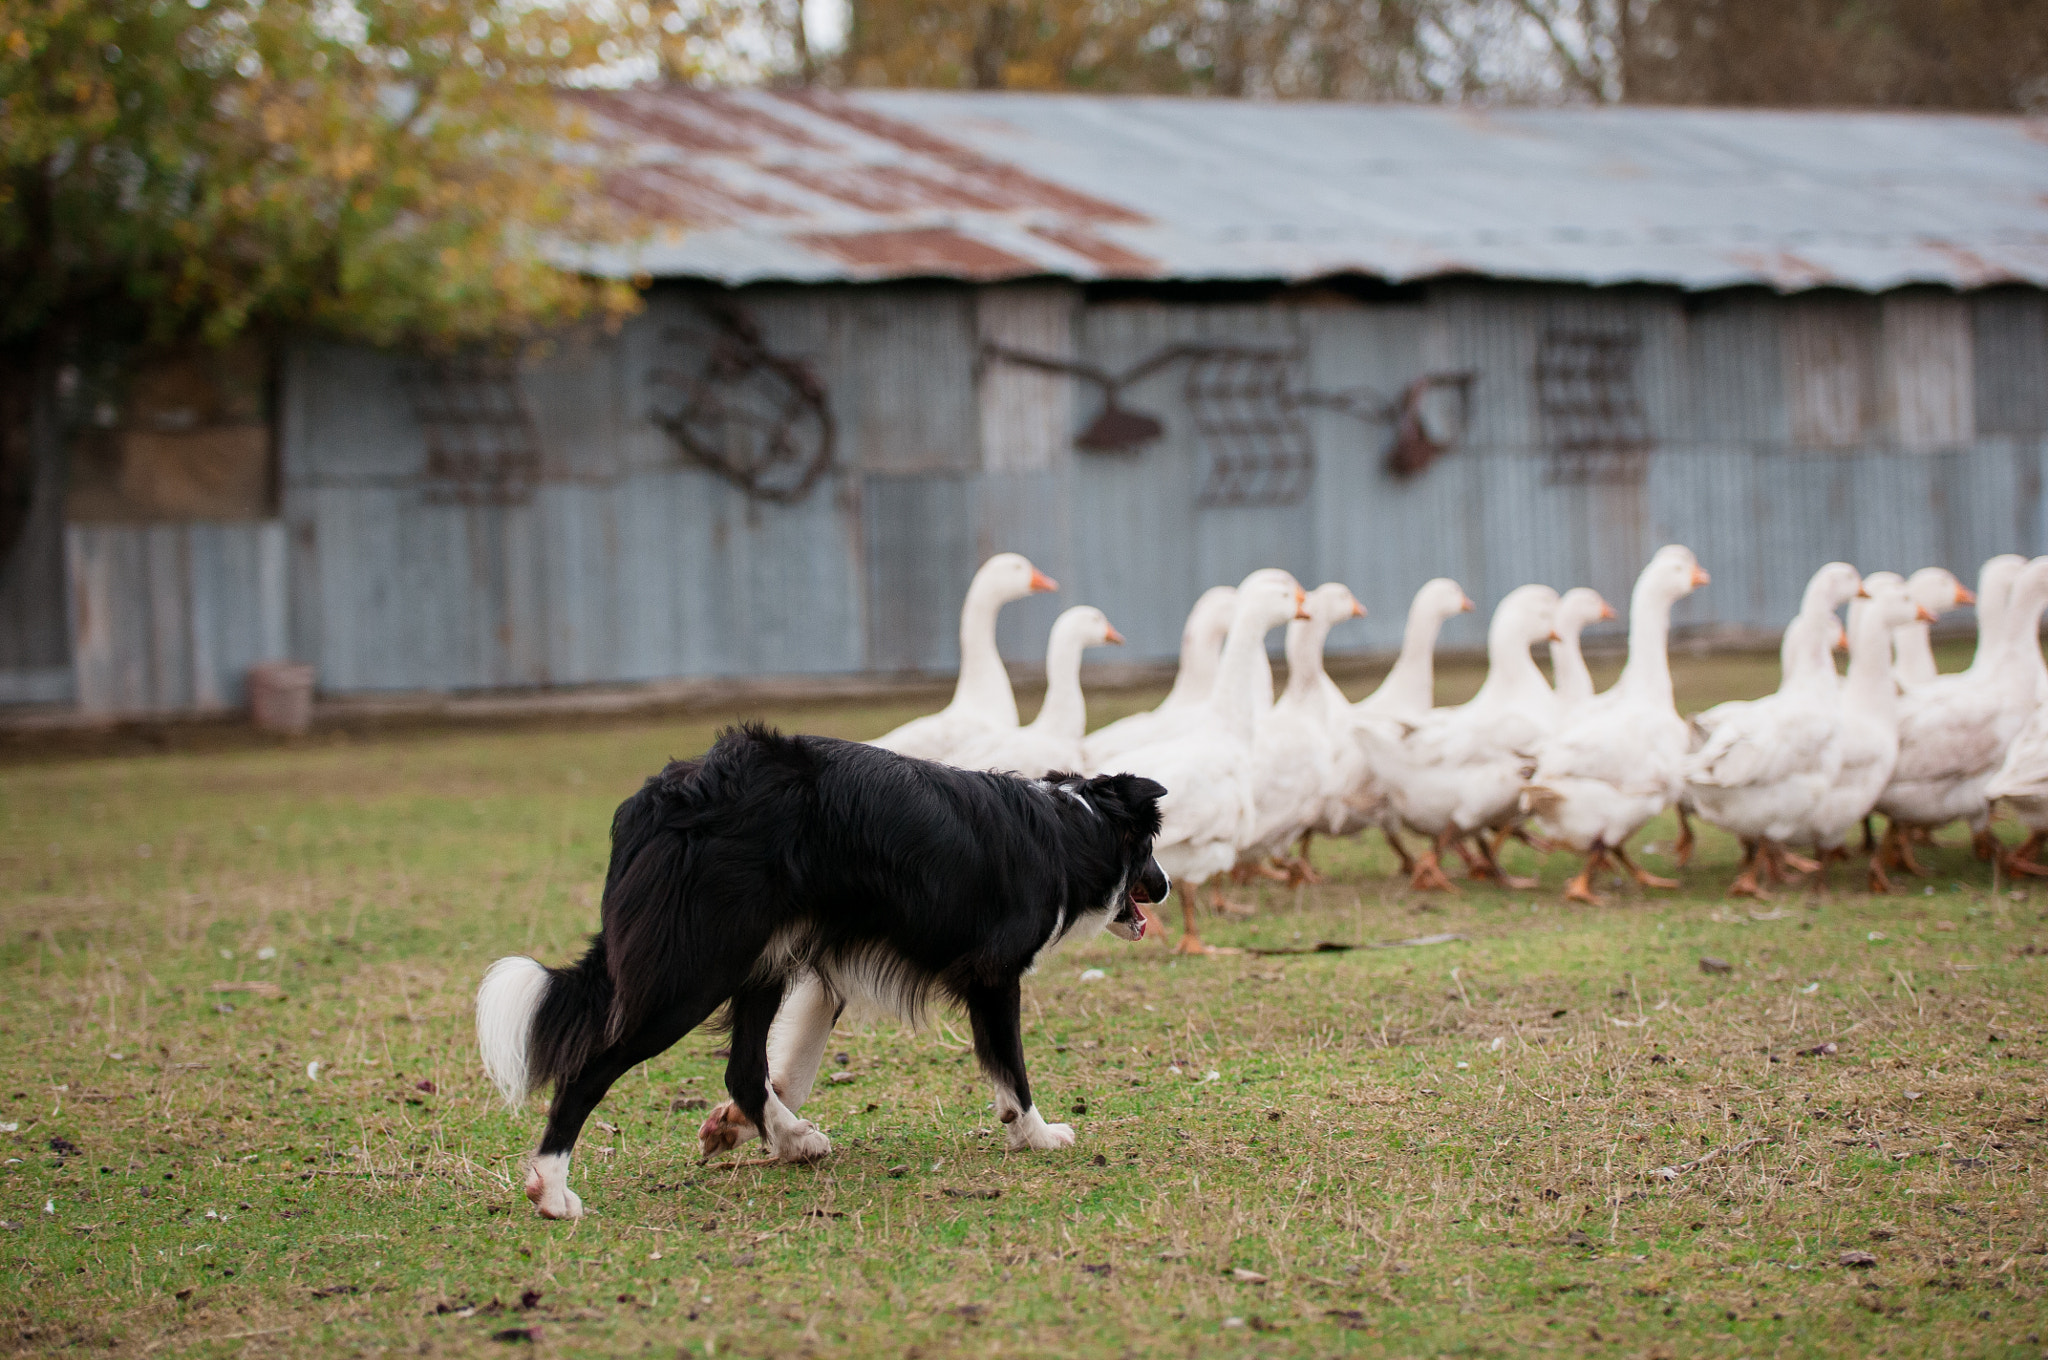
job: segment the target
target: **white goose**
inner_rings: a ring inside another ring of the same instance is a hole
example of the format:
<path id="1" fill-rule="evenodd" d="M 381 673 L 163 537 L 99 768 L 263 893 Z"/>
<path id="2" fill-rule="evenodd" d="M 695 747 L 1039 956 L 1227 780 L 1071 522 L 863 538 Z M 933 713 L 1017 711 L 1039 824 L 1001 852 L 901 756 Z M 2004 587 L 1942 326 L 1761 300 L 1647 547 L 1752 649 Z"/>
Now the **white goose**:
<path id="1" fill-rule="evenodd" d="M 1862 579 L 1854 566 L 1844 562 L 1829 562 L 1812 574 L 1803 592 L 1801 606 L 1780 637 L 1781 680 L 1778 695 L 1802 689 L 1814 694 L 1833 695 L 1839 682 L 1833 656 L 1843 630 L 1836 612 L 1862 590 Z M 1745 712 L 1760 700 L 1731 700 L 1718 704 L 1690 717 L 1695 750 L 1702 749 L 1721 725 Z M 1677 803 L 1679 834 L 1673 857 L 1681 867 L 1689 863 L 1695 841 L 1687 815 L 1692 811 L 1692 794 L 1688 787 Z M 1765 863 L 1765 869 L 1775 869 L 1775 864 Z"/>
<path id="2" fill-rule="evenodd" d="M 1951 573 L 1941 567 L 1927 567 L 1914 572 L 1905 583 L 1907 598 L 1929 617 L 1910 619 L 1896 629 L 1892 637 L 1894 675 L 1901 689 L 1912 689 L 1934 680 L 1939 673 L 1932 651 L 1930 625 L 1951 609 L 1975 603 L 1976 596 Z"/>
<path id="3" fill-rule="evenodd" d="M 1084 770 L 1097 773 L 1120 754 L 1182 732 L 1193 723 L 1196 711 L 1210 697 L 1219 667 L 1221 649 L 1235 612 L 1236 587 L 1219 585 L 1204 592 L 1189 613 L 1183 627 L 1178 671 L 1168 695 L 1157 707 L 1110 723 L 1084 738 Z"/>
<path id="4" fill-rule="evenodd" d="M 969 739 L 948 756 L 948 763 L 964 768 L 1014 771 L 1034 778 L 1053 771 L 1072 772 L 1081 769 L 1087 709 L 1079 678 L 1083 651 L 1090 647 L 1122 644 L 1124 639 L 1099 608 L 1078 605 L 1061 613 L 1050 631 L 1046 663 L 1047 689 L 1039 712 L 1032 723 L 1015 729 L 991 731 Z"/>
<path id="5" fill-rule="evenodd" d="M 1567 718 L 1594 697 L 1594 684 L 1581 649 L 1581 633 L 1586 626 L 1618 617 L 1612 607 L 1591 587 L 1574 587 L 1561 596 L 1549 650 L 1552 666 L 1552 684 L 1560 719 Z"/>
<path id="6" fill-rule="evenodd" d="M 1305 614 L 1305 593 L 1289 573 L 1274 568 L 1252 573 L 1240 584 L 1215 686 L 1196 726 L 1174 737 L 1123 753 L 1112 761 L 1113 769 L 1141 774 L 1160 782 L 1168 791 L 1160 803 L 1162 827 L 1154 842 L 1154 854 L 1181 894 L 1186 929 L 1178 948 L 1183 953 L 1215 952 L 1200 940 L 1193 917 L 1197 889 L 1216 875 L 1230 870 L 1256 830 L 1253 752 L 1260 676 L 1266 670 L 1265 635 L 1274 627 Z"/>
<path id="7" fill-rule="evenodd" d="M 1407 615 L 1402 645 L 1393 667 L 1372 694 L 1351 707 L 1360 717 L 1379 716 L 1413 718 L 1428 712 L 1434 705 L 1433 655 L 1443 624 L 1460 613 L 1470 612 L 1476 607 L 1455 580 L 1435 577 L 1416 591 Z"/>
<path id="8" fill-rule="evenodd" d="M 2037 639 L 2041 613 L 2048 605 L 2048 557 L 2034 559 L 2021 571 L 2001 609 L 1995 608 L 1997 635 L 1980 643 L 1980 655 L 1966 672 L 1941 676 L 1903 695 L 1900 710 L 1900 751 L 1892 779 L 1875 806 L 1888 817 L 1882 864 L 1919 871 L 1910 854 L 1909 829 L 1932 831 L 1958 819 L 1969 822 L 1978 856 L 1989 859 L 1998 852 L 1990 831 L 1989 784 L 2003 767 L 2010 747 L 2028 722 L 2048 681 Z"/>
<path id="9" fill-rule="evenodd" d="M 1696 813 L 1740 839 L 1746 854 L 1729 896 L 1764 896 L 1758 873 L 1774 870 L 1773 856 L 1810 824 L 1812 810 L 1838 782 L 1843 758 L 1838 734 L 1843 712 L 1830 657 L 1835 623 L 1832 607 L 1818 608 L 1840 594 L 1860 594 L 1864 586 L 1846 564 L 1831 563 L 1810 582 L 1805 606 L 1785 632 L 1783 681 L 1775 694 L 1722 707 L 1702 746 L 1688 759 L 1686 795 Z M 1894 578 L 1886 597 L 1904 599 L 1903 585 Z M 1865 651 L 1863 673 L 1873 664 Z"/>
<path id="10" fill-rule="evenodd" d="M 1600 904 L 1590 878 L 1611 856 L 1643 886 L 1676 887 L 1675 881 L 1647 874 L 1627 857 L 1624 841 L 1645 823 L 1674 804 L 1683 790 L 1690 734 L 1674 703 L 1667 654 L 1671 607 L 1710 579 L 1687 547 L 1672 545 L 1661 548 L 1638 578 L 1631 596 L 1628 657 L 1620 678 L 1539 747 L 1534 775 L 1522 793 L 1522 806 L 1553 839 L 1587 855 L 1585 866 L 1566 888 L 1566 898 Z"/>
<path id="11" fill-rule="evenodd" d="M 1348 747 L 1339 747 L 1326 687 L 1332 685 L 1323 666 L 1325 643 L 1333 626 L 1366 614 L 1349 589 L 1340 583 L 1327 583 L 1308 593 L 1304 607 L 1307 617 L 1289 622 L 1286 633 L 1287 682 L 1271 710 L 1257 718 L 1253 749 L 1255 830 L 1239 861 L 1244 867 L 1262 870 L 1267 859 L 1283 856 L 1290 845 L 1328 823 L 1330 797 L 1350 771 L 1339 772 L 1339 760 L 1358 748 L 1347 730 Z M 1304 845 L 1295 862 L 1280 876 L 1296 882 L 1311 878 Z"/>
<path id="12" fill-rule="evenodd" d="M 1891 778 L 1899 750 L 1898 727 L 1899 700 L 1892 671 L 1890 642 L 1900 625 L 1931 612 L 1913 602 L 1905 588 L 1866 578 L 1868 598 L 1851 601 L 1849 620 L 1849 672 L 1837 695 L 1837 768 L 1830 786 L 1813 801 L 1797 834 L 1814 845 L 1820 864 L 1845 855 L 1844 844 L 1850 830 L 1864 821 Z M 1890 886 L 1874 853 L 1867 869 L 1872 892 L 1888 892 Z"/>
<path id="13" fill-rule="evenodd" d="M 1003 605 L 1034 593 L 1058 590 L 1057 584 L 1017 553 L 1001 553 L 990 558 L 977 570 L 963 604 L 959 626 L 960 668 L 952 701 L 942 710 L 901 725 L 870 743 L 900 754 L 941 761 L 962 743 L 978 735 L 1018 727 L 1017 706 L 995 638 L 996 616 Z"/>
<path id="14" fill-rule="evenodd" d="M 1514 813 L 1518 793 L 1537 742 L 1555 726 L 1554 697 L 1529 649 L 1551 636 L 1558 595 L 1549 586 L 1527 585 L 1510 592 L 1496 609 L 1488 631 L 1489 672 L 1478 693 L 1465 705 L 1435 710 L 1399 723 L 1399 735 L 1391 737 L 1380 723 L 1364 723 L 1359 728 L 1371 764 L 1403 826 L 1432 837 L 1432 847 L 1416 861 L 1410 885 L 1419 890 L 1455 890 L 1440 864 L 1444 851 L 1470 833 L 1495 826 Z"/>
<path id="15" fill-rule="evenodd" d="M 1366 698 L 1352 705 L 1332 681 L 1326 691 L 1337 717 L 1349 717 L 1354 740 L 1338 737 L 1344 767 L 1356 773 L 1338 795 L 1327 828 L 1332 834 L 1345 835 L 1377 825 L 1397 856 L 1402 874 L 1413 876 L 1416 862 L 1400 837 L 1400 819 L 1374 769 L 1360 727 L 1377 723 L 1376 735 L 1381 742 L 1397 742 L 1403 734 L 1402 720 L 1413 720 L 1429 712 L 1434 704 L 1433 654 L 1443 625 L 1451 618 L 1476 608 L 1459 585 L 1448 578 L 1434 578 L 1420 587 L 1411 600 L 1399 655 L 1383 682 Z"/>

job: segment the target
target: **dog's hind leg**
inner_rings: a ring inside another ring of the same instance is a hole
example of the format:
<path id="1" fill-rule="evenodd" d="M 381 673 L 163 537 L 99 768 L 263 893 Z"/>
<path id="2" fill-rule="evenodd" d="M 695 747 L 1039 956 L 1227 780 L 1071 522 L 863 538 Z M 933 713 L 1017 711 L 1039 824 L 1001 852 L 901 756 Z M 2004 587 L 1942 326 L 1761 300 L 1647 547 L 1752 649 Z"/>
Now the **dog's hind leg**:
<path id="1" fill-rule="evenodd" d="M 584 1214 L 581 1199 L 568 1189 L 567 1180 L 571 1153 L 586 1119 L 616 1080 L 634 1066 L 664 1052 L 709 1016 L 717 1002 L 687 1003 L 668 1010 L 592 1057 L 574 1076 L 562 1082 L 551 1105 L 548 1123 L 526 1177 L 525 1192 L 543 1218 L 578 1219 Z"/>
<path id="2" fill-rule="evenodd" d="M 1006 1126 L 1009 1150 L 1054 1150 L 1072 1146 L 1076 1138 L 1070 1125 L 1046 1123 L 1033 1102 L 1024 1060 L 1021 1037 L 1019 982 L 1013 978 L 1006 984 L 970 989 L 965 995 L 978 1062 L 993 1082 L 997 1116 Z"/>
<path id="3" fill-rule="evenodd" d="M 789 990 L 776 1014 L 767 1039 L 769 1081 L 785 1105 L 793 1111 L 801 1108 L 814 1086 L 833 1027 L 844 1008 L 844 1001 L 834 995 L 815 973 L 805 973 Z M 699 1129 L 700 1154 L 709 1157 L 759 1136 L 759 1128 L 743 1114 L 735 1102 L 728 1100 L 714 1107 Z"/>
<path id="4" fill-rule="evenodd" d="M 831 1152 L 830 1140 L 813 1124 L 798 1117 L 784 1103 L 771 1080 L 768 1045 L 770 1031 L 783 998 L 783 984 L 778 980 L 765 984 L 750 985 L 734 995 L 731 1005 L 732 1029 L 726 1083 L 738 1111 L 759 1130 L 775 1159 L 786 1162 L 811 1162 L 820 1160 Z M 815 1079 L 815 1062 L 810 1075 Z"/>

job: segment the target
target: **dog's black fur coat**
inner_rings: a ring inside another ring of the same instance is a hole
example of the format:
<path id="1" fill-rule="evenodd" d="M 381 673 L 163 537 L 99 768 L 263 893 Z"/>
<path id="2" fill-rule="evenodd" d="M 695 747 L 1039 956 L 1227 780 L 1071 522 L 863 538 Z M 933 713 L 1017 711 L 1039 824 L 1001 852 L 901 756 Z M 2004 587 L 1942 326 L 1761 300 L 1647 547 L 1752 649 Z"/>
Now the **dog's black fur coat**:
<path id="1" fill-rule="evenodd" d="M 737 1107 L 763 1128 L 768 1030 L 789 979 L 810 968 L 827 981 L 856 976 L 900 1010 L 915 1012 L 932 992 L 966 1007 L 983 1069 L 1031 1109 L 1019 1027 L 1019 981 L 1042 949 L 1080 921 L 1137 921 L 1137 901 L 1163 901 L 1168 883 L 1151 855 L 1164 788 L 1139 776 L 1050 774 L 1043 780 L 965 771 L 847 741 L 781 734 L 753 725 L 730 730 L 700 759 L 672 763 L 617 810 L 598 934 L 578 964 L 551 969 L 527 1036 L 528 1084 L 552 1081 L 557 1089 L 540 1154 L 567 1153 L 608 1086 L 631 1067 L 666 1050 L 728 1002 L 732 1039 L 726 1084 Z"/>

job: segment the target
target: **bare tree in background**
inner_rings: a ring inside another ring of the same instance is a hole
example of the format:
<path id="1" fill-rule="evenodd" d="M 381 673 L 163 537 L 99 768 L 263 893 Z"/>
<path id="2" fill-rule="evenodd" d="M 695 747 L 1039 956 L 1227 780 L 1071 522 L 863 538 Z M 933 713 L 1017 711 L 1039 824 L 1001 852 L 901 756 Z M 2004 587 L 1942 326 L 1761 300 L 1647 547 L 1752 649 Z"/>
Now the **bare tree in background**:
<path id="1" fill-rule="evenodd" d="M 1506 102 L 1612 102 L 1792 106 L 1892 106 L 2014 111 L 2048 107 L 2048 0 L 969 0 L 854 0 L 848 47 L 826 70 L 830 79 L 861 85 L 1129 91 L 1263 97 Z"/>

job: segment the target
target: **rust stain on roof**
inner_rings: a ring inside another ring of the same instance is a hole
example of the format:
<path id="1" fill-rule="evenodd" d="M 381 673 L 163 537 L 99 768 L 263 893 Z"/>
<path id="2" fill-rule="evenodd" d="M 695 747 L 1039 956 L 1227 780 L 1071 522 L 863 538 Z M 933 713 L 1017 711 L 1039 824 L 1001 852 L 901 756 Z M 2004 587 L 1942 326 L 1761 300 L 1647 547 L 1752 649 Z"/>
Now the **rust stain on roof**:
<path id="1" fill-rule="evenodd" d="M 755 141 L 735 135 L 729 126 L 683 112 L 693 106 L 669 93 L 631 90 L 623 91 L 576 91 L 573 97 L 602 116 L 681 149 L 710 153 L 739 154 L 755 149 Z"/>
<path id="2" fill-rule="evenodd" d="M 786 164 L 764 168 L 809 190 L 868 211 L 889 213 L 928 208 L 949 208 L 988 211 L 1000 210 L 1003 205 L 973 190 L 971 186 L 925 174 L 900 166 L 832 166 Z"/>
<path id="3" fill-rule="evenodd" d="M 728 124 L 794 146 L 823 151 L 840 151 L 839 147 L 817 137 L 796 123 L 777 117 L 753 104 L 734 97 L 727 92 L 704 90 L 683 90 L 680 95 Z"/>
<path id="4" fill-rule="evenodd" d="M 621 170 L 605 178 L 606 192 L 625 206 L 645 216 L 683 226 L 708 227 L 731 225 L 758 216 L 785 218 L 797 215 L 789 204 L 728 186 L 674 165 L 644 165 Z"/>
<path id="5" fill-rule="evenodd" d="M 1952 263 L 1963 278 L 1965 286 L 1982 286 L 1994 283 L 2014 281 L 2019 277 L 2011 270 L 1992 263 L 1968 248 L 1945 241 L 1931 241 L 1926 243 L 1929 249 Z"/>
<path id="6" fill-rule="evenodd" d="M 1732 262 L 1763 275 L 1776 287 L 1788 289 L 1817 287 L 1836 281 L 1832 271 L 1788 251 L 1745 251 L 1730 252 L 1728 257 Z"/>
<path id="7" fill-rule="evenodd" d="M 988 158 L 906 122 L 858 107 L 841 97 L 818 91 L 791 91 L 781 96 L 814 112 L 886 142 L 935 160 L 962 175 L 967 182 L 963 187 L 1004 208 L 1047 208 L 1094 220 L 1142 224 L 1150 219 L 1121 205 L 1049 182 L 1017 167 Z"/>
<path id="8" fill-rule="evenodd" d="M 1031 234 L 1085 258 L 1108 274 L 1131 277 L 1157 277 L 1167 272 L 1160 262 L 1081 227 L 1039 225 L 1028 228 Z"/>
<path id="9" fill-rule="evenodd" d="M 946 228 L 800 235 L 794 238 L 797 244 L 830 256 L 856 268 L 988 280 L 1028 276 L 1044 272 L 1039 264 Z"/>

